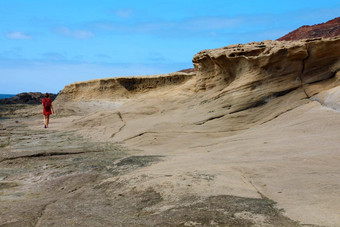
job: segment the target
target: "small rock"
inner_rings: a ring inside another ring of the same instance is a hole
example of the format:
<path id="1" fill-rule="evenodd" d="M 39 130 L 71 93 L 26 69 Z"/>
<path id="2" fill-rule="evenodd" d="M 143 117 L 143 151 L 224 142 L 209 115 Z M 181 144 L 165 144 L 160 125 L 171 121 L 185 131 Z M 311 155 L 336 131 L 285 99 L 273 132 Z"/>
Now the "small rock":
<path id="1" fill-rule="evenodd" d="M 201 225 L 201 223 L 190 221 L 186 222 L 185 221 L 184 226 L 194 226 Z"/>

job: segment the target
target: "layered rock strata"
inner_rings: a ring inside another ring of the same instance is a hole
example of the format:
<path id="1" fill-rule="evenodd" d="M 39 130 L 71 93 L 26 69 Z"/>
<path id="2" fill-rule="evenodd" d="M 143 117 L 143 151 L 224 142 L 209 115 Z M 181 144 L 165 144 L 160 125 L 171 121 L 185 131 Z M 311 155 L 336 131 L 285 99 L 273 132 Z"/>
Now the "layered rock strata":
<path id="1" fill-rule="evenodd" d="M 145 93 L 151 91 L 164 88 L 166 89 L 170 86 L 175 86 L 183 83 L 190 79 L 195 74 L 191 72 L 190 73 L 182 72 L 177 72 L 168 74 L 153 76 L 120 77 L 114 78 L 99 79 L 83 82 L 79 82 L 71 84 L 67 86 L 61 91 L 59 96 L 59 100 L 67 100 L 71 101 L 80 100 L 103 99 L 110 100 L 115 99 L 119 99 L 130 98 L 137 94 Z"/>
<path id="2" fill-rule="evenodd" d="M 233 45 L 222 48 L 202 51 L 195 55 L 193 61 L 197 76 L 196 92 L 213 89 L 218 92 L 212 99 L 224 96 L 230 108 L 229 113 L 238 112 L 248 108 L 262 105 L 277 97 L 283 96 L 296 90 L 302 88 L 308 98 L 321 91 L 325 87 L 330 88 L 338 85 L 340 65 L 340 39 L 329 39 L 321 40 L 318 39 L 314 40 L 305 40 L 297 42 L 288 42 L 272 41 L 256 42 L 243 45 Z M 314 86 L 317 82 L 322 82 L 323 86 Z"/>
<path id="3" fill-rule="evenodd" d="M 286 112 L 310 101 L 311 97 L 323 91 L 339 85 L 340 73 L 340 39 L 322 39 L 302 40 L 297 42 L 273 41 L 268 40 L 261 42 L 233 45 L 221 48 L 201 51 L 193 57 L 195 71 L 188 73 L 183 72 L 154 76 L 129 77 L 101 79 L 75 83 L 67 86 L 58 96 L 57 103 L 68 101 L 110 100 L 115 101 L 124 99 L 136 100 L 134 114 L 140 112 L 145 119 L 154 122 L 157 126 L 151 123 L 148 128 L 131 129 L 127 127 L 116 136 L 117 141 L 124 140 L 138 134 L 144 134 L 147 130 L 151 131 L 164 130 L 162 123 L 146 118 L 145 109 L 147 109 L 147 116 L 159 117 L 172 119 L 174 128 L 186 131 L 213 131 L 217 129 L 225 132 L 246 129 L 255 125 L 264 123 Z M 130 104 L 120 109 L 121 114 L 132 111 Z M 161 105 L 166 101 L 176 104 Z M 148 98 L 141 98 L 142 96 L 149 94 Z"/>

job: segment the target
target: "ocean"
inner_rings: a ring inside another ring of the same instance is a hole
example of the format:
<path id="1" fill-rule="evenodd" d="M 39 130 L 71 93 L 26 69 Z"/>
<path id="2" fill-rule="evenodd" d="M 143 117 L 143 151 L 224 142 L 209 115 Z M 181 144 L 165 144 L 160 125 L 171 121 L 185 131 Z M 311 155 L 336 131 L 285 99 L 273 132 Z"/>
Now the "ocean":
<path id="1" fill-rule="evenodd" d="M 0 99 L 9 98 L 13 97 L 14 96 L 16 95 L 8 94 L 0 94 Z"/>

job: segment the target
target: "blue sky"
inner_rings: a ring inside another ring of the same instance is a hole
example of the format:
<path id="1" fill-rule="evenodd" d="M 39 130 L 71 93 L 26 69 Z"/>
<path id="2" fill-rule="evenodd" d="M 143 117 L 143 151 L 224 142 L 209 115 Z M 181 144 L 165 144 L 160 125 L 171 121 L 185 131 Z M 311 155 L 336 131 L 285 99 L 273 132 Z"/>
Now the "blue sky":
<path id="1" fill-rule="evenodd" d="M 192 57 L 201 50 L 221 47 L 238 43 L 276 39 L 301 26 L 321 23 L 340 16 L 340 0 L 288 0 L 284 1 L 268 0 L 241 0 L 237 1 L 221 0 L 134 0 L 115 1 L 111 0 L 8 0 L 0 0 L 0 94 L 14 94 L 31 91 L 50 92 L 58 92 L 66 85 L 77 81 L 118 76 L 149 75 L 173 72 L 192 67 Z"/>

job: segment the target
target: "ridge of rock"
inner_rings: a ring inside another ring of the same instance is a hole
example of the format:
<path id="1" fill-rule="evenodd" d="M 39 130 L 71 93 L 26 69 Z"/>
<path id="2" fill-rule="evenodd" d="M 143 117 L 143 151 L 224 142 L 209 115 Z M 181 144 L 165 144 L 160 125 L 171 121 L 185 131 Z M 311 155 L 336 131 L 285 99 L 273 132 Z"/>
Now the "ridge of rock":
<path id="1" fill-rule="evenodd" d="M 184 125 L 181 129 L 204 131 L 218 130 L 227 132 L 246 129 L 254 125 L 262 124 L 274 118 L 287 111 L 309 102 L 311 97 L 323 91 L 330 89 L 339 85 L 340 75 L 340 38 L 332 38 L 328 39 L 309 39 L 297 41 L 273 41 L 269 40 L 244 44 L 231 45 L 226 47 L 201 51 L 193 57 L 195 72 L 191 73 L 176 72 L 171 74 L 101 79 L 75 83 L 67 86 L 60 92 L 57 101 L 76 101 L 106 100 L 114 102 L 128 99 L 135 103 L 135 108 L 145 111 L 148 115 L 159 112 L 166 113 L 172 118 Z M 115 141 L 122 141 L 132 137 L 137 133 L 143 135 L 143 129 L 130 131 L 125 127 L 126 134 L 120 133 L 115 137 Z M 168 102 L 166 106 L 156 107 L 160 99 Z M 154 131 L 153 127 L 150 123 L 149 130 Z M 129 105 L 125 111 L 131 111 Z M 179 104 L 168 104 L 171 102 Z"/>
<path id="2" fill-rule="evenodd" d="M 104 99 L 113 99 L 128 98 L 133 96 L 137 94 L 146 93 L 160 88 L 172 86 L 181 84 L 192 78 L 195 74 L 191 72 L 190 73 L 182 72 L 175 72 L 177 73 L 172 73 L 160 75 L 146 76 L 120 77 L 90 80 L 91 81 L 78 82 L 68 85 L 61 91 L 58 97 L 58 100 L 81 100 Z"/>
<path id="3" fill-rule="evenodd" d="M 335 37 L 340 36 L 340 17 L 338 17 L 334 19 L 327 22 L 310 26 L 309 25 L 305 25 L 297 29 L 278 39 L 276 40 L 281 41 L 289 41 L 302 39 L 315 38 L 321 37 L 326 38 Z"/>

